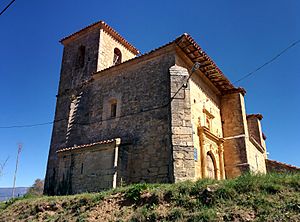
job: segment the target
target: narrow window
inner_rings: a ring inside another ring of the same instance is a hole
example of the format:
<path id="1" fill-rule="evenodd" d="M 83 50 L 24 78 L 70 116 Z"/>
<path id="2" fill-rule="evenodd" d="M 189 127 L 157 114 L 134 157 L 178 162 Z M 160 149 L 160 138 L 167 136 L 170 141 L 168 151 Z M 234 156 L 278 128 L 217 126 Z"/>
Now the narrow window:
<path id="1" fill-rule="evenodd" d="M 210 130 L 211 128 L 211 121 L 207 116 L 206 119 L 206 124 L 208 129 Z"/>
<path id="2" fill-rule="evenodd" d="M 117 113 L 117 102 L 112 102 L 111 105 L 111 118 L 115 118 Z"/>
<path id="3" fill-rule="evenodd" d="M 85 46 L 81 46 L 78 48 L 78 52 L 76 66 L 78 68 L 83 68 L 85 63 Z"/>
<path id="4" fill-rule="evenodd" d="M 114 51 L 113 65 L 116 65 L 121 63 L 122 61 L 122 56 L 121 51 L 117 48 L 115 48 Z"/>
<path id="5" fill-rule="evenodd" d="M 83 174 L 83 162 L 81 165 L 81 174 Z"/>

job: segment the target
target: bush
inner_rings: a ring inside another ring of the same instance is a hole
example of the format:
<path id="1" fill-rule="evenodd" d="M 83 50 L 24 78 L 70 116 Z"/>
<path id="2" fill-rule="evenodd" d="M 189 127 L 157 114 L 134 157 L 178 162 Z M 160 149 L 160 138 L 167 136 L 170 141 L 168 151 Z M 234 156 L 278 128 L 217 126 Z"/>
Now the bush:
<path id="1" fill-rule="evenodd" d="M 140 200 L 142 191 L 146 190 L 147 189 L 147 185 L 145 184 L 136 184 L 131 186 L 125 194 L 125 197 L 131 200 L 136 201 Z"/>
<path id="2" fill-rule="evenodd" d="M 190 216 L 187 221 L 190 222 L 208 222 L 215 221 L 216 217 L 216 212 L 212 209 L 208 208 L 204 208 L 199 212 Z"/>
<path id="3" fill-rule="evenodd" d="M 38 179 L 36 179 L 33 185 L 32 184 L 32 188 L 31 186 L 26 194 L 27 195 L 35 196 L 39 196 L 43 195 L 44 184 L 44 180 Z"/>
<path id="4" fill-rule="evenodd" d="M 150 210 L 146 207 L 144 206 L 134 213 L 134 214 L 130 220 L 132 222 L 139 222 L 146 221 L 153 222 L 157 221 L 158 217 L 155 211 Z"/>
<path id="5" fill-rule="evenodd" d="M 233 198 L 237 195 L 236 194 L 235 190 L 229 187 L 228 188 L 226 187 L 221 187 L 223 188 L 219 188 L 216 192 L 216 197 L 217 199 L 226 200 L 230 200 L 235 199 Z"/>
<path id="6" fill-rule="evenodd" d="M 184 209 L 180 208 L 176 208 L 172 209 L 172 210 L 169 215 L 168 218 L 169 221 L 175 221 L 179 220 L 179 221 L 183 219 L 184 217 Z"/>

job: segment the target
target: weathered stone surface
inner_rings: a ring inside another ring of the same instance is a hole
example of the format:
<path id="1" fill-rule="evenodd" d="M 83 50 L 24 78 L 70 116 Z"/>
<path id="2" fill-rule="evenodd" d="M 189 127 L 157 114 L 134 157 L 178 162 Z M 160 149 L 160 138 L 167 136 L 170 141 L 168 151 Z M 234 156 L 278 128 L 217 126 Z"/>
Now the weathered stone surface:
<path id="1" fill-rule="evenodd" d="M 174 182 L 187 179 L 194 179 L 195 173 L 195 165 L 193 156 L 194 154 L 194 149 L 192 137 L 186 137 L 186 135 L 192 135 L 191 115 L 190 108 L 190 89 L 188 85 L 180 90 L 183 93 L 175 95 L 175 94 L 182 85 L 186 83 L 189 74 L 186 68 L 175 65 L 170 68 L 171 95 L 171 98 L 175 98 L 171 102 L 172 135 L 173 153 L 174 168 L 173 170 L 174 178 Z"/>
<path id="2" fill-rule="evenodd" d="M 170 182 L 172 172 L 170 130 L 169 122 L 170 120 L 168 104 L 169 98 L 169 67 L 174 64 L 174 55 L 166 53 L 133 65 L 125 69 L 119 70 L 102 71 L 102 75 L 96 76 L 93 82 L 80 90 L 82 94 L 67 141 L 66 138 L 67 121 L 63 121 L 55 123 L 49 157 L 45 188 L 47 193 L 52 194 L 57 193 L 60 186 L 57 182 L 61 180 L 61 175 L 57 175 L 58 167 L 56 150 L 62 147 L 91 143 L 91 142 L 120 137 L 127 151 L 122 153 L 123 145 L 120 146 L 120 157 L 123 163 L 118 166 L 122 168 L 118 178 L 118 182 L 128 183 L 139 182 L 142 180 L 146 182 Z M 76 74 L 69 62 L 76 53 L 69 48 L 84 44 L 94 44 L 96 49 L 97 41 L 86 42 L 92 37 L 86 37 L 87 40 L 83 38 L 72 44 L 65 46 L 65 51 L 70 51 L 70 53 L 64 53 L 59 94 L 57 105 L 56 120 L 63 118 L 68 118 L 70 103 L 69 94 L 63 95 L 66 88 L 71 88 L 70 83 L 74 80 L 68 75 L 72 73 Z M 110 118 L 109 108 L 108 105 L 111 99 L 117 100 L 117 114 L 116 118 Z M 78 76 L 84 78 L 93 73 L 93 70 L 77 71 L 76 82 L 81 82 Z M 79 186 L 82 181 L 72 181 L 74 187 Z M 91 33 L 98 39 L 99 35 Z M 97 64 L 93 66 L 95 72 Z M 81 76 L 81 72 L 86 73 Z M 97 57 L 96 53 L 93 57 Z"/>
<path id="3" fill-rule="evenodd" d="M 96 191 L 112 187 L 115 181 L 117 185 L 141 182 L 171 182 L 208 177 L 223 179 L 238 176 L 245 171 L 265 172 L 266 149 L 259 121 L 246 116 L 243 91 L 234 89 L 228 92 L 220 91 L 220 87 L 211 81 L 213 74 L 198 69 L 191 73 L 194 62 L 188 57 L 190 48 L 183 49 L 178 47 L 182 42 L 176 41 L 147 54 L 136 58 L 127 43 L 121 42 L 120 37 L 116 38 L 116 32 L 112 36 L 107 30 L 91 29 L 65 42 L 55 117 L 45 181 L 45 193 L 52 195 L 57 194 Z M 96 149 L 92 148 L 58 155 L 57 150 L 66 147 L 92 143 L 115 138 L 120 138 L 122 142 L 117 151 L 117 163 L 113 162 L 114 148 L 104 149 Z M 114 66 L 114 48 L 120 49 L 123 63 Z M 207 65 L 201 63 L 199 67 Z M 85 170 L 82 171 L 82 162 Z M 187 40 L 184 36 L 183 41 Z"/>
<path id="4" fill-rule="evenodd" d="M 272 173 L 300 173 L 300 168 L 298 167 L 283 163 L 277 161 L 271 160 L 266 159 L 266 164 L 267 172 Z"/>
<path id="5" fill-rule="evenodd" d="M 222 103 L 222 111 L 223 131 L 225 140 L 224 145 L 224 160 L 225 165 L 226 177 L 230 178 L 235 177 L 246 171 L 250 170 L 247 160 L 246 139 L 248 136 L 245 107 L 244 106 L 244 99 L 242 94 L 238 92 L 229 94 L 223 96 L 221 101 Z"/>

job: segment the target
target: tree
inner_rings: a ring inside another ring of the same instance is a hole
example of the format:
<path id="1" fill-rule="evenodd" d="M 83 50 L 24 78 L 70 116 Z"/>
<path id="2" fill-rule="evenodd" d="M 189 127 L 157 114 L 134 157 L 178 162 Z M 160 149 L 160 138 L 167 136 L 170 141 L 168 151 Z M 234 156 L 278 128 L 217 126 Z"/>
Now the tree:
<path id="1" fill-rule="evenodd" d="M 8 156 L 7 159 L 2 163 L 0 163 L 0 179 L 2 177 L 4 173 L 4 169 L 7 162 L 9 158 Z"/>
<path id="2" fill-rule="evenodd" d="M 27 194 L 32 195 L 37 195 L 39 196 L 43 194 L 44 184 L 44 180 L 40 179 L 36 179 L 34 183 L 29 189 L 27 193 Z"/>

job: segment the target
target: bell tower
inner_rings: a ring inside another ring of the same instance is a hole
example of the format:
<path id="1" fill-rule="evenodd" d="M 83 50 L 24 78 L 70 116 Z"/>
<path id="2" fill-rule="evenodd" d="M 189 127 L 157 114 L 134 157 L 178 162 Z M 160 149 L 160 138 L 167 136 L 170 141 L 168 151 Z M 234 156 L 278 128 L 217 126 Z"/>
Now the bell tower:
<path id="1" fill-rule="evenodd" d="M 64 50 L 62 62 L 60 87 L 67 87 L 71 88 L 79 84 L 89 78 L 94 73 L 131 59 L 135 57 L 140 52 L 112 28 L 103 21 L 100 21 L 87 27 L 64 38 L 60 42 L 64 45 Z"/>
<path id="2" fill-rule="evenodd" d="M 52 195 L 56 193 L 57 167 L 57 150 L 64 147 L 73 145 L 77 143 L 76 136 L 72 136 L 72 132 L 73 124 L 79 109 L 84 106 L 83 104 L 88 94 L 84 92 L 84 85 L 90 82 L 93 73 L 103 70 L 131 59 L 138 55 L 139 51 L 112 28 L 103 21 L 99 21 L 76 32 L 62 39 L 60 43 L 64 46 L 58 93 L 57 98 L 55 116 L 47 167 L 45 182 L 45 194 Z"/>

